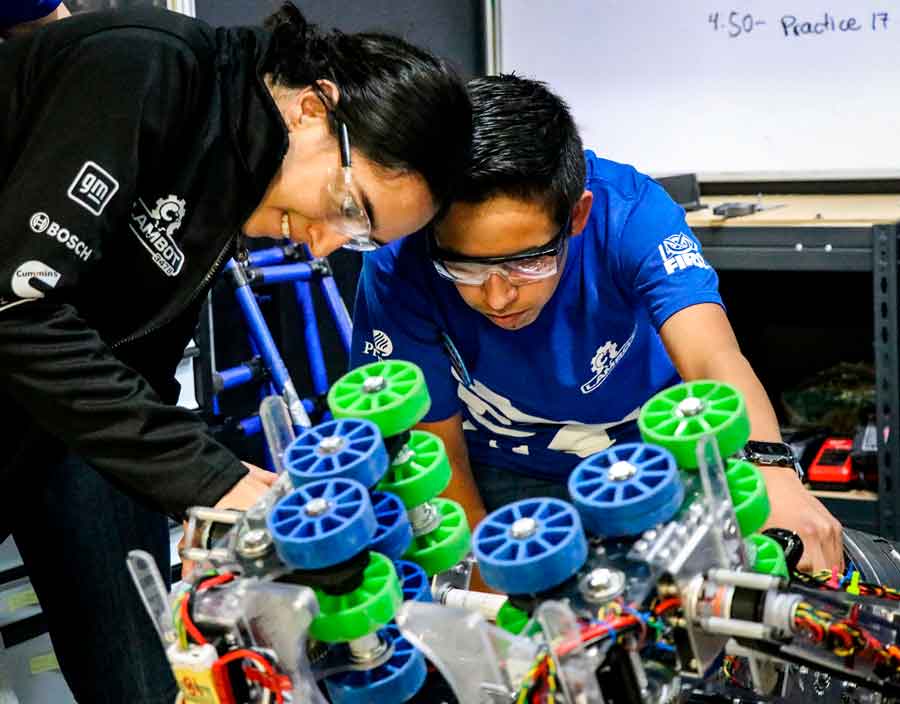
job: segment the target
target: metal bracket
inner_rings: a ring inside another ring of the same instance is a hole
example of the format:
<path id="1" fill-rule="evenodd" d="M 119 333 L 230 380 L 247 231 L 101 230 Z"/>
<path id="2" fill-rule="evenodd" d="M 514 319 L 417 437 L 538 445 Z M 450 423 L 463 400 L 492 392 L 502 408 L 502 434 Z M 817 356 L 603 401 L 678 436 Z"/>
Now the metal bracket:
<path id="1" fill-rule="evenodd" d="M 879 475 L 879 509 L 880 535 L 896 539 L 900 538 L 900 368 L 900 335 L 898 331 L 898 225 L 878 225 L 873 228 L 873 275 L 876 390 L 876 413 Z"/>

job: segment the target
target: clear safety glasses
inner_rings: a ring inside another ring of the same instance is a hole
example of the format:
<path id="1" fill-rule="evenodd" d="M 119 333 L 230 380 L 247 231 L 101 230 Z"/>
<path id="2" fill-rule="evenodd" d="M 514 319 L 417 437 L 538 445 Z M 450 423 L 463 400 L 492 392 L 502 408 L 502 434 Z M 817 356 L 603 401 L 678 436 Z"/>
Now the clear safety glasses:
<path id="1" fill-rule="evenodd" d="M 568 219 L 564 226 L 547 244 L 510 255 L 491 257 L 472 257 L 441 248 L 432 229 L 428 237 L 429 253 L 436 270 L 442 277 L 456 283 L 467 285 L 482 285 L 492 274 L 496 273 L 515 286 L 527 285 L 556 275 L 565 256 L 570 226 Z"/>
<path id="2" fill-rule="evenodd" d="M 339 120 L 337 124 L 341 161 L 341 169 L 333 170 L 325 187 L 326 209 L 326 219 L 330 226 L 349 239 L 342 248 L 358 251 L 370 251 L 378 248 L 380 244 L 372 238 L 372 225 L 367 209 L 360 203 L 356 194 L 360 192 L 353 181 L 349 135 L 346 124 Z"/>

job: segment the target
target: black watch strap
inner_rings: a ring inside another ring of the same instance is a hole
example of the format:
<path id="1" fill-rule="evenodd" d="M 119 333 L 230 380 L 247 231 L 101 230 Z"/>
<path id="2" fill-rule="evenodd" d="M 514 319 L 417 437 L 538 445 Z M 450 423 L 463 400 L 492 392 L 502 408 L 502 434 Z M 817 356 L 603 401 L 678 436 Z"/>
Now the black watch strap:
<path id="1" fill-rule="evenodd" d="M 767 467 L 778 467 L 793 470 L 802 482 L 804 478 L 804 473 L 791 448 L 787 443 L 779 442 L 766 442 L 749 440 L 742 453 L 743 458 L 757 465 Z"/>

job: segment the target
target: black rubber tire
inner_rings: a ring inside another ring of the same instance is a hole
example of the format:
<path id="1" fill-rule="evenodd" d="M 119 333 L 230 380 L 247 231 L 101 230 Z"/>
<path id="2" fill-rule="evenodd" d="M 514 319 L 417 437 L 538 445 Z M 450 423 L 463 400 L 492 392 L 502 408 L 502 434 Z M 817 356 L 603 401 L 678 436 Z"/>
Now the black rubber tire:
<path id="1" fill-rule="evenodd" d="M 896 589 L 900 587 L 900 544 L 890 540 L 856 530 L 845 528 L 843 532 L 845 557 L 851 559 L 861 574 L 861 581 L 885 585 Z"/>

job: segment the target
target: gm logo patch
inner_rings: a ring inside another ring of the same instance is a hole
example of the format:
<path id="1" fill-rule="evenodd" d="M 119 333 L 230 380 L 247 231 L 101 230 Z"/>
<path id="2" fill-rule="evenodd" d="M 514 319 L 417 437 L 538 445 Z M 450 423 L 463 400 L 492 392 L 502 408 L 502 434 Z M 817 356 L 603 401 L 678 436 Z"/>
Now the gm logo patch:
<path id="1" fill-rule="evenodd" d="M 88 160 L 82 167 L 69 189 L 67 193 L 69 198 L 83 207 L 93 214 L 99 216 L 117 191 L 119 187 L 118 182 L 106 171 L 96 163 Z"/>

